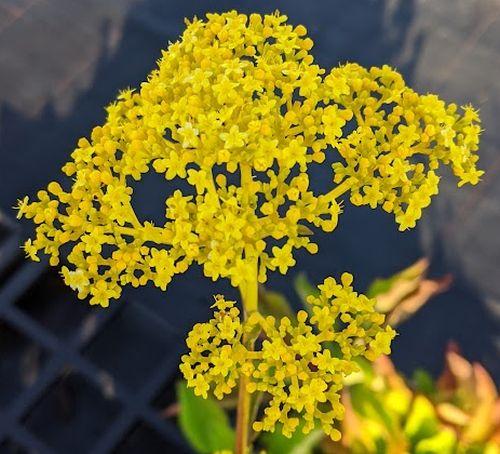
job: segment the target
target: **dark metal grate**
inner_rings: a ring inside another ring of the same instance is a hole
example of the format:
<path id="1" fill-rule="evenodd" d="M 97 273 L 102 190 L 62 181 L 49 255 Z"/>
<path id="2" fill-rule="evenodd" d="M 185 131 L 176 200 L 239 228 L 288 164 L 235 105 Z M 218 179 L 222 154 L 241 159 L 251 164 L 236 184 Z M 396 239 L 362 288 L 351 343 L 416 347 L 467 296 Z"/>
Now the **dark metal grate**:
<path id="1" fill-rule="evenodd" d="M 0 453 L 80 453 L 189 452 L 174 422 L 163 418 L 158 403 L 167 404 L 173 399 L 172 388 L 176 374 L 179 354 L 177 335 L 168 324 L 145 306 L 133 301 L 113 305 L 107 309 L 96 308 L 78 300 L 73 292 L 65 287 L 57 272 L 42 264 L 19 261 L 19 239 L 11 225 L 3 222 L 0 237 L 0 351 Z"/>

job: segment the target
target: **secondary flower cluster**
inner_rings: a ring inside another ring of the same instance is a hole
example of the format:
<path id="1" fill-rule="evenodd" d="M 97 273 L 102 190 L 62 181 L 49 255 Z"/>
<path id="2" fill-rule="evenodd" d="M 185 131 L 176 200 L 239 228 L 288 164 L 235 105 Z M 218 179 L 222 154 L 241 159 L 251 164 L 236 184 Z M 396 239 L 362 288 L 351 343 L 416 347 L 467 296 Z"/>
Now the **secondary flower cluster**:
<path id="1" fill-rule="evenodd" d="M 62 185 L 54 181 L 31 202 L 26 198 L 19 203 L 19 215 L 32 218 L 37 225 L 36 237 L 25 244 L 26 253 L 36 261 L 39 250 L 49 255 L 52 265 L 58 265 L 61 246 L 69 247 L 68 266 L 63 268 L 65 282 L 94 304 L 108 305 L 110 298 L 118 298 L 124 285 L 140 286 L 150 282 L 164 290 L 175 274 L 184 272 L 192 263 L 199 263 L 210 278 L 228 277 L 235 287 L 248 279 L 258 261 L 259 282 L 265 282 L 268 270 L 285 271 L 295 264 L 294 250 L 302 247 L 315 254 L 318 246 L 311 241 L 309 226 L 329 232 L 336 227 L 341 209 L 337 198 L 348 191 L 354 205 L 366 204 L 393 212 L 402 229 L 413 226 L 438 189 L 438 167 L 449 164 L 462 183 L 476 183 L 482 173 L 476 169 L 479 120 L 473 108 L 445 104 L 434 95 L 421 96 L 406 86 L 400 74 L 388 67 L 366 69 L 352 63 L 327 71 L 318 66 L 309 52 L 313 44 L 304 27 L 287 25 L 285 15 L 245 15 L 234 12 L 207 15 L 207 19 L 189 22 L 181 39 L 164 51 L 158 65 L 138 90 L 124 90 L 108 108 L 105 124 L 94 128 L 89 138 L 82 138 L 62 171 L 70 178 Z M 138 219 L 133 208 L 131 182 L 154 170 L 188 190 L 175 190 L 165 201 L 165 222 L 158 226 Z M 332 185 L 319 195 L 310 188 L 310 172 L 314 165 L 326 162 L 333 162 Z"/>
<path id="2" fill-rule="evenodd" d="M 353 112 L 355 123 L 354 131 L 338 141 L 337 149 L 343 160 L 333 164 L 334 181 L 338 183 L 349 182 L 351 190 L 350 200 L 355 205 L 368 205 L 374 208 L 380 204 L 385 211 L 394 213 L 395 219 L 401 230 L 414 227 L 422 212 L 431 203 L 431 197 L 437 194 L 439 180 L 438 171 L 441 165 L 449 165 L 459 180 L 459 186 L 469 183 L 475 185 L 484 172 L 476 169 L 479 136 L 481 131 L 478 113 L 470 105 L 460 109 L 454 104 L 447 105 L 435 95 L 419 95 L 405 85 L 401 75 L 387 67 L 366 69 L 352 63 L 332 71 L 330 75 L 335 86 L 341 79 L 346 85 L 344 92 L 334 101 Z"/>
<path id="3" fill-rule="evenodd" d="M 283 433 L 290 437 L 299 424 L 300 418 L 305 422 L 303 429 L 307 434 L 317 424 L 335 440 L 341 435 L 333 426 L 336 420 L 342 419 L 344 409 L 339 400 L 344 378 L 359 369 L 354 358 L 362 356 L 374 361 L 380 354 L 390 354 L 390 343 L 396 332 L 389 327 L 383 327 L 384 316 L 374 310 L 374 301 L 353 291 L 351 274 L 344 273 L 339 284 L 332 278 L 328 278 L 319 287 L 320 295 L 307 298 L 311 308 L 310 313 L 300 310 L 295 321 L 285 317 L 278 320 L 270 315 L 266 317 L 257 312 L 251 313 L 246 321 L 242 321 L 234 302 L 225 300 L 220 295 L 216 298 L 214 318 L 208 322 L 196 324 L 186 340 L 190 352 L 183 356 L 181 369 L 190 387 L 194 388 L 196 394 L 206 397 L 210 389 L 219 400 L 235 388 L 241 375 L 248 378 L 246 386 L 249 393 L 264 392 L 269 398 L 260 421 L 254 423 L 253 428 L 257 431 L 273 431 L 278 422 L 283 425 Z M 255 352 L 246 348 L 242 337 L 251 333 L 260 333 Z"/>

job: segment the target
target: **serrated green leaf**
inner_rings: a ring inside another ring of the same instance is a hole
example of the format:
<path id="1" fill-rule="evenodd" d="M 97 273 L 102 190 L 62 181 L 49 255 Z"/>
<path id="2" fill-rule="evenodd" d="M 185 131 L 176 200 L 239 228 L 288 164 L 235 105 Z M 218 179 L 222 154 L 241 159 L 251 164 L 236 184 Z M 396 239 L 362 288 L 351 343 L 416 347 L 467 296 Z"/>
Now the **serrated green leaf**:
<path id="1" fill-rule="evenodd" d="M 184 435 L 193 449 L 199 454 L 212 453 L 219 450 L 232 450 L 235 440 L 235 433 L 231 426 L 227 415 L 214 399 L 203 399 L 202 397 L 196 396 L 192 390 L 186 386 L 185 382 L 179 382 L 177 385 L 177 397 L 180 405 L 179 420 L 180 427 Z"/>

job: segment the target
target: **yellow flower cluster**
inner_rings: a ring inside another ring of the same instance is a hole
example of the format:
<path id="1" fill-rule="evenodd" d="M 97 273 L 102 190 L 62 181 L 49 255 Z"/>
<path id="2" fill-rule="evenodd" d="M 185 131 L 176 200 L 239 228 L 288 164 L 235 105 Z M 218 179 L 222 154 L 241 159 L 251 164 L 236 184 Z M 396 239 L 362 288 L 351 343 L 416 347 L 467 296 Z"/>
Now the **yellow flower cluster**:
<path id="1" fill-rule="evenodd" d="M 295 264 L 294 250 L 302 247 L 315 254 L 318 246 L 310 240 L 308 225 L 329 232 L 335 229 L 341 209 L 337 198 L 348 190 L 353 204 L 380 205 L 395 216 L 402 229 L 413 226 L 437 190 L 439 164 L 449 164 L 462 183 L 476 183 L 482 172 L 475 169 L 477 144 L 480 130 L 477 114 L 469 106 L 460 111 L 431 95 L 419 96 L 405 85 L 400 75 L 388 67 L 365 69 L 352 63 L 327 72 L 315 63 L 309 51 L 313 44 L 304 27 L 287 25 L 283 14 L 245 16 L 234 11 L 222 14 L 208 14 L 206 20 L 192 20 L 178 42 L 171 43 L 139 90 L 124 90 L 108 108 L 105 124 L 94 128 L 89 139 L 82 137 L 63 170 L 71 183 L 51 182 L 32 203 L 26 198 L 19 203 L 19 215 L 32 218 L 37 225 L 36 237 L 25 244 L 26 253 L 36 261 L 39 250 L 49 255 L 52 266 L 59 263 L 60 247 L 67 246 L 69 267 L 63 267 L 64 280 L 84 298 L 90 295 L 91 303 L 107 306 L 110 298 L 118 298 L 124 285 L 140 286 L 150 282 L 164 290 L 175 274 L 184 272 L 193 262 L 202 265 L 208 278 L 228 277 L 234 286 L 240 286 L 258 268 L 259 282 L 265 282 L 268 270 L 284 273 Z M 133 208 L 131 183 L 153 169 L 169 180 L 186 180 L 190 190 L 176 190 L 165 201 L 165 223 L 158 226 L 138 219 Z M 313 164 L 324 162 L 327 152 L 333 161 L 332 187 L 317 195 L 311 190 L 309 172 Z"/>
<path id="2" fill-rule="evenodd" d="M 479 137 L 481 131 L 478 113 L 470 106 L 463 107 L 461 113 L 455 104 L 447 105 L 435 95 L 419 95 L 405 85 L 401 75 L 387 67 L 366 69 L 356 64 L 350 64 L 332 71 L 325 81 L 337 86 L 344 84 L 343 92 L 334 98 L 336 103 L 353 112 L 354 131 L 338 141 L 336 147 L 343 160 L 333 164 L 334 181 L 338 183 L 347 182 L 351 190 L 350 200 L 355 205 L 368 205 L 374 208 L 380 204 L 385 211 L 394 213 L 401 230 L 414 227 L 422 214 L 422 209 L 430 204 L 432 196 L 438 193 L 439 176 L 437 172 L 441 165 L 449 165 L 459 180 L 459 187 L 467 183 L 476 185 L 484 172 L 476 168 Z"/>
<path id="3" fill-rule="evenodd" d="M 243 327 L 239 316 L 240 312 L 233 301 L 225 301 L 222 295 L 217 295 L 215 304 L 211 307 L 216 309 L 213 318 L 209 322 L 196 324 L 190 332 L 186 341 L 190 352 L 189 356 L 183 356 L 180 368 L 190 387 L 193 387 L 196 395 L 206 398 L 211 387 L 213 393 L 218 399 L 222 399 L 225 394 L 231 393 L 232 389 L 237 386 L 241 366 L 246 360 L 247 350 L 242 346 Z"/>
<path id="4" fill-rule="evenodd" d="M 374 301 L 353 291 L 351 274 L 344 273 L 339 284 L 332 278 L 328 278 L 319 286 L 320 296 L 310 296 L 308 300 L 311 308 L 310 314 L 301 310 L 293 321 L 286 317 L 279 319 L 254 312 L 243 322 L 234 303 L 217 296 L 215 317 L 207 323 L 197 324 L 190 333 L 187 342 L 189 353 L 183 356 L 181 369 L 190 387 L 194 388 L 195 394 L 206 396 L 211 388 L 219 399 L 233 390 L 241 376 L 247 376 L 247 392 L 264 392 L 269 398 L 264 408 L 262 418 L 254 423 L 253 428 L 257 431 L 273 431 L 278 422 L 283 425 L 283 433 L 290 437 L 303 418 L 303 431 L 308 434 L 317 424 L 335 440 L 341 435 L 333 426 L 336 420 L 342 419 L 344 410 L 339 400 L 344 378 L 359 369 L 354 358 L 362 356 L 374 361 L 380 354 L 390 354 L 390 343 L 396 333 L 389 327 L 383 327 L 384 316 L 374 310 Z M 260 333 L 255 351 L 246 348 L 242 339 L 245 333 Z"/>

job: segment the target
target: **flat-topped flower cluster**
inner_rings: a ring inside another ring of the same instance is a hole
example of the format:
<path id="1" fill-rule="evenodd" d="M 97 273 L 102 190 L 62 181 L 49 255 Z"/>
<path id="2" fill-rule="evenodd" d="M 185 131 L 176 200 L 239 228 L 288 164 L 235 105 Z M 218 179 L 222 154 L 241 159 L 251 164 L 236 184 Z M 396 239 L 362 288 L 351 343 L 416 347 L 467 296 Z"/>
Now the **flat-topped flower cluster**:
<path id="1" fill-rule="evenodd" d="M 324 71 L 309 52 L 313 44 L 303 26 L 291 27 L 283 15 L 245 15 L 232 12 L 223 14 L 207 14 L 207 19 L 190 22 L 180 40 L 170 45 L 139 90 L 124 90 L 108 108 L 105 124 L 94 128 L 90 137 L 80 139 L 71 159 L 62 169 L 69 178 L 62 185 L 54 181 L 31 202 L 26 198 L 19 203 L 19 214 L 33 219 L 37 226 L 36 237 L 25 244 L 26 252 L 36 261 L 39 250 L 49 255 L 51 264 L 58 265 L 61 246 L 70 245 L 69 267 L 63 267 L 64 280 L 84 298 L 90 295 L 91 303 L 106 306 L 111 298 L 118 298 L 124 285 L 140 286 L 150 282 L 164 290 L 175 274 L 184 272 L 193 262 L 202 265 L 208 278 L 228 277 L 235 287 L 244 282 L 258 261 L 258 281 L 265 282 L 268 269 L 284 272 L 295 264 L 294 251 L 302 247 L 315 254 L 317 246 L 306 233 L 313 226 L 328 232 L 335 229 L 341 209 L 337 198 L 347 191 L 353 204 L 376 206 L 393 213 L 402 230 L 413 226 L 438 189 L 440 165 L 449 165 L 462 183 L 477 183 L 482 172 L 476 169 L 478 141 L 480 130 L 478 115 L 472 108 L 447 105 L 434 95 L 419 95 L 405 85 L 401 75 L 388 67 L 365 69 L 355 63 Z M 192 191 L 177 190 L 165 200 L 165 223 L 158 226 L 138 220 L 133 208 L 131 182 L 151 170 L 165 175 L 166 180 L 186 180 Z M 334 157 L 331 185 L 320 195 L 310 189 L 310 167 L 324 162 L 326 153 Z"/>

